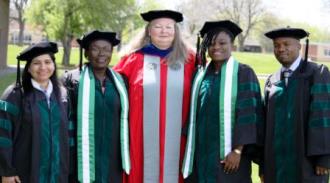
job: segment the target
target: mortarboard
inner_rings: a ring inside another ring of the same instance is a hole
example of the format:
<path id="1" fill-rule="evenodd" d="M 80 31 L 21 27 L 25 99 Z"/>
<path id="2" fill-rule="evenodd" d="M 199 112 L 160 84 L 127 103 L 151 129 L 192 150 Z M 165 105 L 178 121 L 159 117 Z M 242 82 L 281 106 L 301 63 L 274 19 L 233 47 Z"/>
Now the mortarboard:
<path id="1" fill-rule="evenodd" d="M 183 21 L 183 15 L 179 12 L 171 10 L 153 10 L 143 13 L 140 14 L 141 16 L 144 20 L 149 22 L 155 19 L 160 18 L 170 18 L 176 21 L 176 22 L 180 22 Z"/>
<path id="2" fill-rule="evenodd" d="M 200 34 L 203 38 L 204 36 L 204 35 L 213 30 L 223 28 L 221 29 L 225 29 L 232 33 L 235 39 L 235 37 L 242 32 L 242 29 L 236 24 L 229 20 L 226 20 L 222 21 L 209 21 L 205 22 L 201 30 L 200 29 Z"/>
<path id="3" fill-rule="evenodd" d="M 286 27 L 288 28 L 283 28 L 272 30 L 266 33 L 265 32 L 265 36 L 271 39 L 274 39 L 280 37 L 289 37 L 297 39 L 301 39 L 307 36 L 308 36 L 309 33 L 302 29 L 298 28 L 294 28 Z"/>

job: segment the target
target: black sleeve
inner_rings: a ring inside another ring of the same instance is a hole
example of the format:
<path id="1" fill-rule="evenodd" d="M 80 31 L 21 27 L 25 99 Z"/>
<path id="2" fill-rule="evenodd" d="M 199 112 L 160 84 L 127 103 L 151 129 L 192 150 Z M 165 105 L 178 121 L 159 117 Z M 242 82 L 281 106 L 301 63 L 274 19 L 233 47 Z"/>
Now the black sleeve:
<path id="1" fill-rule="evenodd" d="M 7 89 L 4 95 L 0 101 L 0 176 L 13 176 L 17 175 L 16 169 L 13 164 L 13 154 L 16 134 L 19 133 L 20 121 L 21 112 L 20 110 L 22 103 L 21 104 L 23 92 L 19 89 L 15 89 L 11 88 Z"/>

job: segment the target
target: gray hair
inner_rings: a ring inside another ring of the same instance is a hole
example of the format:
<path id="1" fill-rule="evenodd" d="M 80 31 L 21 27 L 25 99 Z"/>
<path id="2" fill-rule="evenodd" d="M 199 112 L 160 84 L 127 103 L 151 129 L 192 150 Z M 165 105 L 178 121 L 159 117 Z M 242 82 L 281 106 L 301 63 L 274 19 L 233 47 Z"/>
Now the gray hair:
<path id="1" fill-rule="evenodd" d="M 172 46 L 172 51 L 166 56 L 167 60 L 167 64 L 170 65 L 179 62 L 183 63 L 187 60 L 188 54 L 188 48 L 184 41 L 183 41 L 179 27 L 176 23 L 175 25 L 175 29 L 174 40 Z M 149 35 L 148 36 L 148 31 L 150 24 L 149 22 L 145 27 L 143 31 L 138 34 L 129 44 L 128 48 L 124 52 L 124 54 L 130 54 L 139 50 L 145 46 L 151 43 L 151 39 Z"/>

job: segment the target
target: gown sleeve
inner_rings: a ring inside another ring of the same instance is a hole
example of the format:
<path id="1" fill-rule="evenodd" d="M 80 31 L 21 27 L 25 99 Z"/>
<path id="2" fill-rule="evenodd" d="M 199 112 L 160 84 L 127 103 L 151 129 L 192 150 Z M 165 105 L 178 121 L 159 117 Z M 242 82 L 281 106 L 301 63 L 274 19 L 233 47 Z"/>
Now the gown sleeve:
<path id="1" fill-rule="evenodd" d="M 22 94 L 20 90 L 13 89 L 13 86 L 9 86 L 5 91 L 3 95 L 0 100 L 0 176 L 13 176 L 18 175 L 13 164 L 13 147 L 15 139 L 15 136 L 18 132 L 20 120 L 20 115 L 21 111 L 19 110 L 21 105 Z"/>
<path id="2" fill-rule="evenodd" d="M 239 72 L 239 80 L 236 105 L 236 119 L 235 123 L 234 132 L 233 147 L 240 145 L 257 144 L 257 140 L 258 126 L 262 121 L 263 117 L 262 110 L 262 104 L 260 86 L 256 76 L 253 70 L 249 66 L 243 65 Z"/>
<path id="3" fill-rule="evenodd" d="M 311 98 L 310 109 L 307 131 L 307 156 L 314 157 L 315 159 L 315 165 L 330 168 L 330 106 L 330 74 L 328 69 L 325 65 L 321 65 L 313 72 L 311 91 Z"/>

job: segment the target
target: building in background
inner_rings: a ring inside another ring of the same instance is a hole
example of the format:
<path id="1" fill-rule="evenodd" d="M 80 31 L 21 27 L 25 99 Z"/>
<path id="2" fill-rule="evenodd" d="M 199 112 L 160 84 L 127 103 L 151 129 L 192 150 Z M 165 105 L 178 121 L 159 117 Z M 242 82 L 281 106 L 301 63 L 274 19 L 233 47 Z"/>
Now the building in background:
<path id="1" fill-rule="evenodd" d="M 28 45 L 30 45 L 41 41 L 45 41 L 48 39 L 44 35 L 41 28 L 37 27 L 34 27 L 30 25 L 26 24 L 24 34 L 23 44 Z M 9 28 L 8 43 L 11 44 L 18 44 L 19 38 L 19 26 L 17 22 L 13 20 L 11 20 L 9 24 Z"/>
<path id="2" fill-rule="evenodd" d="M 330 62 L 330 43 L 320 43 L 313 42 L 309 43 L 309 49 L 308 54 L 310 59 L 314 61 L 326 61 Z M 303 52 L 302 54 L 304 55 L 305 45 L 306 44 L 302 44 L 303 50 L 302 48 Z"/>

